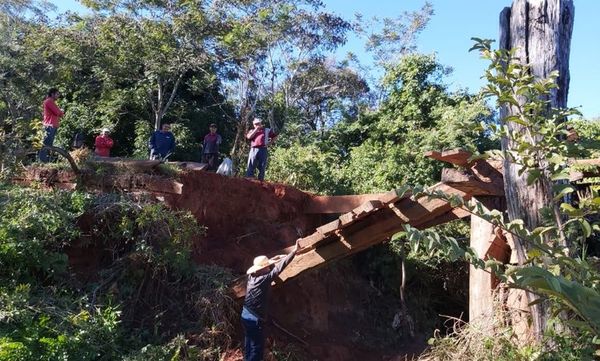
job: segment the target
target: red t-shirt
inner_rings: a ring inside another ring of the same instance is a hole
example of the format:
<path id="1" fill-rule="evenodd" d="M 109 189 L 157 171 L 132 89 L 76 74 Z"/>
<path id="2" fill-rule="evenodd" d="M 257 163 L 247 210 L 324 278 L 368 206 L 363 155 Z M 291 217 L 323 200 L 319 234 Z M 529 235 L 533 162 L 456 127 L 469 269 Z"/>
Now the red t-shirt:
<path id="1" fill-rule="evenodd" d="M 55 128 L 59 128 L 59 118 L 63 116 L 64 112 L 59 108 L 51 97 L 47 97 L 43 103 L 43 126 L 51 126 Z"/>
<path id="2" fill-rule="evenodd" d="M 100 135 L 96 137 L 95 142 L 95 152 L 98 156 L 105 157 L 110 157 L 110 149 L 111 149 L 113 145 L 113 140 L 109 137 Z"/>
<path id="3" fill-rule="evenodd" d="M 255 148 L 258 147 L 264 147 L 274 139 L 275 139 L 277 135 L 272 129 L 268 128 L 262 128 L 258 130 L 257 130 L 251 138 L 249 138 L 251 141 L 251 147 Z M 268 138 L 269 138 L 269 142 L 266 142 L 266 136 L 265 138 L 266 129 L 269 129 Z M 248 133 L 249 135 L 252 131 L 252 130 Z"/>

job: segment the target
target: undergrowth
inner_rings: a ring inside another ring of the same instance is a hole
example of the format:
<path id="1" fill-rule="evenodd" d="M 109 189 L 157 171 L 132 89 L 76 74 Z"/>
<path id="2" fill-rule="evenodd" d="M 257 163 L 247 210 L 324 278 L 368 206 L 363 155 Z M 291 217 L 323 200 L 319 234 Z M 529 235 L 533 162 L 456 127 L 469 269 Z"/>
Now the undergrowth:
<path id="1" fill-rule="evenodd" d="M 57 360 L 215 360 L 231 345 L 233 302 L 225 292 L 232 277 L 226 270 L 212 266 L 197 266 L 191 260 L 195 237 L 201 236 L 204 230 L 189 213 L 172 211 L 161 204 L 117 194 L 98 195 L 81 192 L 43 191 L 26 188 L 1 186 L 0 195 L 0 361 Z M 98 264 L 97 269 L 85 275 L 75 266 L 70 266 L 67 254 L 77 249 Z M 84 282 L 80 279 L 85 276 L 89 279 Z"/>
<path id="2" fill-rule="evenodd" d="M 494 296 L 494 306 L 489 311 L 478 318 L 467 323 L 460 319 L 449 317 L 446 322 L 447 329 L 442 332 L 438 329 L 429 341 L 431 347 L 418 358 L 419 361 L 439 361 L 462 360 L 485 361 L 527 361 L 531 360 L 554 361 L 567 361 L 594 360 L 595 345 L 593 336 L 589 333 L 577 334 L 564 329 L 562 331 L 552 330 L 547 331 L 541 344 L 533 342 L 525 343 L 523 337 L 519 335 L 519 325 L 514 322 L 520 319 L 526 322 L 527 314 L 519 309 L 506 306 L 506 290 L 500 287 L 501 292 L 496 292 Z"/>

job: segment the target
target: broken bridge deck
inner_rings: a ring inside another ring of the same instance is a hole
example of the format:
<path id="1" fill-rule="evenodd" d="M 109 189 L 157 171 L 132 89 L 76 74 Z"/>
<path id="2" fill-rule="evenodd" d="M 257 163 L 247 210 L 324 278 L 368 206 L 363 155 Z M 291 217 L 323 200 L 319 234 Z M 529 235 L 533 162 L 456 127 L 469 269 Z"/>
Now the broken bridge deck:
<path id="1" fill-rule="evenodd" d="M 274 283 L 277 285 L 294 278 L 302 273 L 322 266 L 328 263 L 351 255 L 388 240 L 396 233 L 403 230 L 405 224 L 422 229 L 468 216 L 467 212 L 461 209 L 455 209 L 445 200 L 433 197 L 423 196 L 418 197 L 400 190 L 393 190 L 387 193 L 380 194 L 362 204 L 351 211 L 343 213 L 336 219 L 319 227 L 311 234 L 299 240 L 301 249 L 293 260 Z M 427 189 L 427 193 L 440 192 L 468 199 L 478 196 L 503 196 L 503 183 L 501 169 L 501 163 L 482 160 L 469 161 L 470 153 L 462 151 L 453 150 L 445 152 L 429 152 L 427 156 L 461 166 L 463 170 L 447 169 L 442 173 L 441 182 Z M 231 288 L 237 298 L 245 296 L 246 276 L 242 276 L 235 281 Z M 278 253 L 289 253 L 290 247 Z M 370 199 L 375 195 L 368 195 Z"/>

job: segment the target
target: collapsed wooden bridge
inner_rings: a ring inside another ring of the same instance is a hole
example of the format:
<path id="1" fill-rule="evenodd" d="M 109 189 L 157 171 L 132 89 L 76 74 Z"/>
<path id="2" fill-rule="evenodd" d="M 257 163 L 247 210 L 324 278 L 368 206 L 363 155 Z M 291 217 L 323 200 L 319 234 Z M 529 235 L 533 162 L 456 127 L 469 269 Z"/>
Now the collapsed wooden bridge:
<path id="1" fill-rule="evenodd" d="M 276 281 L 277 285 L 294 278 L 302 273 L 322 266 L 328 263 L 351 255 L 390 239 L 392 235 L 402 230 L 405 224 L 422 229 L 469 216 L 465 210 L 454 208 L 445 200 L 427 197 L 418 198 L 407 192 L 400 190 L 393 190 L 387 193 L 373 195 L 361 205 L 349 211 L 335 205 L 339 198 L 334 196 L 317 198 L 313 201 L 314 212 L 329 213 L 342 213 L 338 218 L 317 228 L 315 232 L 300 240 L 301 250 Z M 442 171 L 441 182 L 428 188 L 428 192 L 442 192 L 467 199 L 478 198 L 485 199 L 504 198 L 504 189 L 502 175 L 502 163 L 498 161 L 487 161 L 482 159 L 470 161 L 471 153 L 461 150 L 453 150 L 442 152 L 427 152 L 428 157 L 456 165 L 462 169 L 447 168 Z M 240 277 L 231 288 L 237 297 L 242 297 L 245 293 L 246 277 Z M 489 238 L 485 240 L 488 249 L 483 250 L 482 258 L 495 248 Z M 291 249 L 284 249 L 279 253 L 288 253 Z"/>

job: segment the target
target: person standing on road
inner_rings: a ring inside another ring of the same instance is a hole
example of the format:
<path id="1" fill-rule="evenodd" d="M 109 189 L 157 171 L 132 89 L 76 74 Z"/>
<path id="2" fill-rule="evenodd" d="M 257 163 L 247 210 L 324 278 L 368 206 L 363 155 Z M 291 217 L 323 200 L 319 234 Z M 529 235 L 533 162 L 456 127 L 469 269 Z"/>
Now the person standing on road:
<path id="1" fill-rule="evenodd" d="M 241 315 L 241 320 L 245 330 L 244 361 L 263 361 L 265 338 L 265 332 L 264 328 L 268 313 L 270 295 L 271 291 L 271 284 L 274 278 L 278 276 L 289 264 L 293 259 L 299 248 L 299 240 L 297 240 L 294 249 L 285 258 L 280 261 L 269 259 L 265 256 L 259 256 L 254 259 L 253 266 L 247 270 L 248 278 L 245 297 Z"/>
<path id="2" fill-rule="evenodd" d="M 253 122 L 254 129 L 253 129 L 247 133 L 246 138 L 251 141 L 251 147 L 248 158 L 248 163 L 246 177 L 250 178 L 254 177 L 255 170 L 257 167 L 259 172 L 258 177 L 259 180 L 264 180 L 265 172 L 267 164 L 268 154 L 267 146 L 276 138 L 277 134 L 272 129 L 263 127 L 261 119 L 255 118 Z"/>
<path id="3" fill-rule="evenodd" d="M 175 138 L 171 131 L 171 124 L 166 123 L 162 125 L 161 130 L 155 131 L 152 135 L 150 139 L 148 144 L 150 149 L 150 159 L 158 159 L 162 160 L 172 153 L 175 148 Z"/>
<path id="4" fill-rule="evenodd" d="M 60 96 L 60 93 L 57 88 L 50 88 L 43 103 L 43 125 L 45 132 L 45 136 L 43 142 L 43 146 L 52 146 L 60 123 L 60 118 L 64 116 L 64 111 L 57 106 L 56 101 Z M 41 162 L 47 163 L 49 160 L 48 149 L 42 148 L 39 152 L 39 158 Z"/>
<path id="5" fill-rule="evenodd" d="M 204 138 L 202 148 L 202 162 L 208 164 L 207 170 L 216 171 L 218 166 L 219 152 L 219 146 L 222 142 L 222 138 L 217 132 L 217 125 L 213 122 L 209 127 L 209 133 Z"/>

